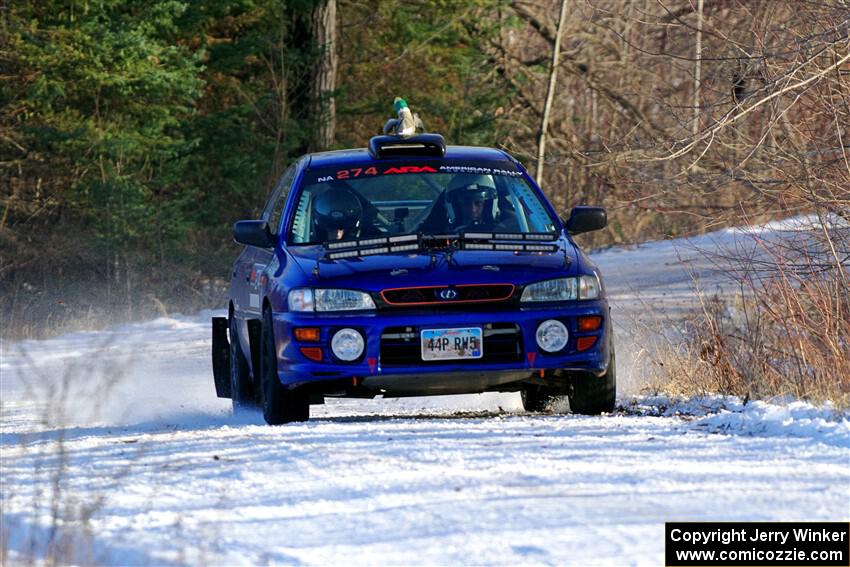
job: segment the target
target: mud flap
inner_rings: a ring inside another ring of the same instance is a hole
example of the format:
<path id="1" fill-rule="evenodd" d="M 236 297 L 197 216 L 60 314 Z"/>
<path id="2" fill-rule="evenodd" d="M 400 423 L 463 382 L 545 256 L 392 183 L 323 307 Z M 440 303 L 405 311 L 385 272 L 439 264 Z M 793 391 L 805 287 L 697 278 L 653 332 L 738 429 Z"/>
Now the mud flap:
<path id="1" fill-rule="evenodd" d="M 212 361 L 216 393 L 218 398 L 231 398 L 230 367 L 230 347 L 228 339 L 228 318 L 224 317 L 212 317 Z"/>

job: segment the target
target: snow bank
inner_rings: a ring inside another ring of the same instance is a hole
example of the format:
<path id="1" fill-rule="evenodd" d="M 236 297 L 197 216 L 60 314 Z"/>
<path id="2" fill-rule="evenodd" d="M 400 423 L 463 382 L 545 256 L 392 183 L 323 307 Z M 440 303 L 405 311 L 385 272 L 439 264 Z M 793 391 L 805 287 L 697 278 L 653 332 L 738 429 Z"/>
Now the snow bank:
<path id="1" fill-rule="evenodd" d="M 744 402 L 738 397 L 717 395 L 687 399 L 662 396 L 631 397 L 624 405 L 628 414 L 653 415 L 668 417 L 681 417 L 689 421 L 683 427 L 689 430 L 729 435 L 743 435 L 747 436 L 805 438 L 836 447 L 850 448 L 850 411 L 837 410 L 830 404 L 816 406 L 803 401 L 779 400 L 771 402 L 759 401 Z"/>
<path id="2" fill-rule="evenodd" d="M 729 234 L 753 234 L 779 232 L 795 232 L 821 230 L 824 225 L 829 229 L 845 228 L 850 228 L 850 224 L 844 219 L 839 216 L 832 213 L 829 213 L 820 218 L 815 214 L 805 215 L 754 225 L 728 228 L 725 232 Z"/>

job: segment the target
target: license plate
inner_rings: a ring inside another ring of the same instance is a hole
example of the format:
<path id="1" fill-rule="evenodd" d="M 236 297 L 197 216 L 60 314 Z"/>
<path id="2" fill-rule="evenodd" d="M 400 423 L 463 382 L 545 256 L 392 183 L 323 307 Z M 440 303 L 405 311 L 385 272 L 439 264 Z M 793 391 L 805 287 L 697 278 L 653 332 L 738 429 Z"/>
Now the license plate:
<path id="1" fill-rule="evenodd" d="M 483 339 L 482 327 L 472 328 L 432 329 L 421 329 L 421 349 L 423 361 L 457 359 L 477 359 L 483 356 Z"/>

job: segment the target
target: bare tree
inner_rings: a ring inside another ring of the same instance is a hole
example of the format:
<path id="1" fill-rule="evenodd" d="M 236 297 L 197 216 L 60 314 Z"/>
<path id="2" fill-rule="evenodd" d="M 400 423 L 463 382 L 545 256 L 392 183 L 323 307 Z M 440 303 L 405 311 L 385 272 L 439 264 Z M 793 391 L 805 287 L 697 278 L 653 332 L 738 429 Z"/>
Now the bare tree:
<path id="1" fill-rule="evenodd" d="M 694 121 L 692 129 L 693 136 L 696 136 L 699 131 L 700 125 L 700 94 L 701 82 L 702 30 L 703 22 L 704 0 L 698 0 L 697 7 L 697 16 L 698 14 L 697 24 L 695 54 L 694 87 Z"/>
<path id="2" fill-rule="evenodd" d="M 540 134 L 538 144 L 538 150 L 536 176 L 536 181 L 539 186 L 542 181 L 543 169 L 546 141 L 546 135 L 551 108 L 554 98 L 560 52 L 561 39 L 564 23 L 566 20 L 566 8 L 567 0 L 561 0 L 560 10 L 560 14 L 553 51 L 546 98 L 541 123 Z"/>
<path id="3" fill-rule="evenodd" d="M 336 118 L 335 95 L 338 64 L 337 33 L 337 0 L 321 0 L 314 8 L 311 19 L 313 40 L 318 51 L 316 63 L 312 73 L 311 92 L 312 111 L 315 122 L 315 131 L 311 146 L 312 151 L 329 149 L 334 142 Z"/>

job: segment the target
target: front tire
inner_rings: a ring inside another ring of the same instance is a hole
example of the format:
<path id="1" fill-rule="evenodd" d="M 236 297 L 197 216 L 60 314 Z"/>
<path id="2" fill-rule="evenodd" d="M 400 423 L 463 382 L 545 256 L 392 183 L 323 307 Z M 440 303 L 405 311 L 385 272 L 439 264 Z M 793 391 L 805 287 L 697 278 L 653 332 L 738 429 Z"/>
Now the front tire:
<path id="1" fill-rule="evenodd" d="M 521 391 L 521 398 L 524 409 L 529 412 L 545 412 L 548 406 L 555 398 L 559 394 L 552 389 L 534 384 L 526 384 Z"/>
<path id="2" fill-rule="evenodd" d="M 244 413 L 255 405 L 254 387 L 251 379 L 249 367 L 240 345 L 236 321 L 232 314 L 229 318 L 230 366 L 230 379 L 233 414 Z"/>
<path id="3" fill-rule="evenodd" d="M 609 413 L 614 410 L 616 399 L 616 357 L 612 343 L 608 369 L 605 375 L 599 377 L 589 373 L 578 373 L 574 376 L 571 389 L 568 395 L 570 408 L 573 414 L 598 415 L 605 412 Z"/>
<path id="4" fill-rule="evenodd" d="M 288 390 L 281 383 L 277 373 L 277 359 L 271 310 L 266 308 L 263 315 L 263 319 L 261 336 L 260 371 L 262 386 L 262 403 L 264 418 L 269 425 L 277 425 L 300 421 L 307 421 L 309 417 L 309 400 L 305 393 L 297 390 Z"/>

